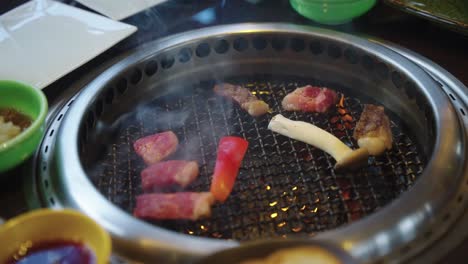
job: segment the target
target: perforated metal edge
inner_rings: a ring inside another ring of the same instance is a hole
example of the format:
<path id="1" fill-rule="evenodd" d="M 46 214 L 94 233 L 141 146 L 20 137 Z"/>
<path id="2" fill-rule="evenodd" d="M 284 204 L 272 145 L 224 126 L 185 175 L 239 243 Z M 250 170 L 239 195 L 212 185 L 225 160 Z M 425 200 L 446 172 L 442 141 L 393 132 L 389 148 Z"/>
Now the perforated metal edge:
<path id="1" fill-rule="evenodd" d="M 418 230 L 419 236 L 415 239 L 406 243 L 401 247 L 383 256 L 367 256 L 353 245 L 354 241 L 344 241 L 340 243 L 343 248 L 350 250 L 352 254 L 360 259 L 368 261 L 372 260 L 381 263 L 391 262 L 398 260 L 406 259 L 420 251 L 443 234 L 456 219 L 462 214 L 467 202 L 466 195 L 468 181 L 465 179 L 468 178 L 466 166 L 464 167 L 463 184 L 459 184 L 460 188 L 448 199 L 450 203 L 446 207 L 445 212 L 437 213 L 424 231 Z M 464 86 L 452 77 L 446 77 L 447 73 L 443 72 L 439 81 L 446 81 L 448 85 L 456 85 L 454 86 L 443 86 L 442 88 L 447 91 L 454 105 L 458 108 L 460 121 L 465 125 L 464 133 L 466 137 L 467 123 L 466 110 L 467 102 L 460 96 L 460 92 L 463 96 L 463 90 Z M 47 136 L 44 140 L 39 153 L 36 155 L 53 167 L 53 165 L 49 159 L 55 145 L 55 136 L 49 136 L 51 131 L 57 129 L 61 124 L 61 120 L 54 120 L 47 132 Z M 64 205 L 56 196 L 56 191 L 46 186 L 44 175 L 39 172 L 37 175 L 42 178 L 41 183 L 38 187 L 40 196 L 44 197 L 43 204 L 49 207 L 60 207 Z M 334 240 L 345 228 L 340 228 L 339 230 L 323 233 L 317 237 Z M 220 248 L 235 246 L 236 243 L 223 244 Z M 67 112 L 68 108 L 66 106 L 57 117 Z M 37 166 L 42 167 L 45 163 L 41 162 Z M 369 241 L 372 243 L 378 243 L 383 241 Z M 67 206 L 77 206 L 72 204 L 68 204 L 64 201 Z M 427 67 L 430 63 L 426 62 L 423 66 Z M 211 248 L 210 252 L 218 249 Z M 206 243 L 203 238 L 200 242 Z M 193 257 L 190 253 L 186 256 Z M 431 75 L 437 75 L 433 71 Z M 455 87 L 453 91 L 449 87 Z M 393 49 L 398 51 L 398 47 Z M 380 238 L 384 241 L 384 236 Z M 366 251 L 364 247 L 360 249 Z M 274 26 L 276 28 L 270 30 L 278 29 Z M 171 251 L 176 252 L 177 250 Z"/>

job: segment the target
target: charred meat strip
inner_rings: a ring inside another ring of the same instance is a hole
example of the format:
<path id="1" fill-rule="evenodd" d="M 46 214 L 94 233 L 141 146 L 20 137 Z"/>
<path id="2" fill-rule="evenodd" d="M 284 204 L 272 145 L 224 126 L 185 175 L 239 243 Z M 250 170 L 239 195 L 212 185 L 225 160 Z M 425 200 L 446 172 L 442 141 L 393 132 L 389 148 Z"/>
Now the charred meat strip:
<path id="1" fill-rule="evenodd" d="M 163 132 L 151 135 L 138 139 L 133 145 L 134 149 L 138 155 L 142 157 L 145 163 L 149 165 L 156 163 L 164 159 L 175 152 L 177 148 L 178 142 L 177 136 L 171 131 Z"/>
<path id="2" fill-rule="evenodd" d="M 135 217 L 156 220 L 171 219 L 187 219 L 196 220 L 203 217 L 207 217 L 211 215 L 211 207 L 215 201 L 213 195 L 209 192 L 180 192 L 176 193 L 171 193 L 167 194 L 159 193 L 137 195 L 136 206 L 133 213 Z"/>
<path id="3" fill-rule="evenodd" d="M 214 87 L 214 92 L 219 95 L 225 97 L 230 98 L 235 101 L 240 105 L 242 109 L 246 110 L 251 116 L 259 116 L 267 113 L 270 109 L 267 103 L 259 99 L 254 95 L 246 88 L 241 86 L 227 83 L 223 83 L 221 84 L 216 84 Z"/>
<path id="4" fill-rule="evenodd" d="M 155 189 L 169 186 L 174 185 L 178 185 L 182 187 L 186 187 L 188 185 L 198 177 L 199 171 L 197 162 L 193 161 L 175 160 L 169 160 L 156 163 L 144 169 L 141 174 L 142 187 L 144 191 L 151 191 Z"/>
<path id="5" fill-rule="evenodd" d="M 284 97 L 282 101 L 282 106 L 284 110 L 289 111 L 317 112 L 326 112 L 336 102 L 338 97 L 335 91 L 328 88 L 322 87 L 316 87 L 309 85 L 302 87 L 298 88 Z"/>
<path id="6" fill-rule="evenodd" d="M 389 119 L 384 112 L 384 107 L 370 104 L 366 104 L 354 131 L 353 137 L 357 140 L 358 144 L 361 148 L 366 148 L 370 154 L 375 156 L 383 154 L 386 149 L 389 150 L 392 148 L 393 137 L 391 132 Z"/>

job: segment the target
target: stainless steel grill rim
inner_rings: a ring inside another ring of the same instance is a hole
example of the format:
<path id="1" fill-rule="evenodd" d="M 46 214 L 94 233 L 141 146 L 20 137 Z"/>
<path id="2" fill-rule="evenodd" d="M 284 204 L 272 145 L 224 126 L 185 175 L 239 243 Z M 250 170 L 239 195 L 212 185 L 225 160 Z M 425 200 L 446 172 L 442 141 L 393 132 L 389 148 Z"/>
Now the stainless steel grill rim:
<path id="1" fill-rule="evenodd" d="M 198 37 L 237 32 L 264 32 L 309 34 L 335 38 L 340 41 L 348 41 L 354 45 L 361 45 L 390 61 L 399 58 L 398 62 L 408 74 L 419 77 L 417 81 L 432 97 L 431 106 L 445 109 L 442 113 L 434 112 L 438 137 L 434 148 L 436 153 L 440 151 L 448 155 L 432 157 L 424 173 L 411 191 L 404 194 L 391 205 L 361 221 L 337 230 L 319 234 L 318 238 L 327 238 L 336 241 L 360 259 L 367 260 L 386 255 L 391 252 L 390 245 L 412 241 L 421 231 L 416 229 L 424 226 L 437 208 L 450 198 L 443 195 L 457 184 L 456 179 L 431 177 L 427 171 L 437 171 L 443 168 L 447 169 L 448 160 L 463 165 L 463 153 L 453 153 L 451 146 L 458 146 L 463 152 L 464 144 L 461 130 L 456 127 L 457 121 L 453 113 L 453 109 L 437 86 L 424 72 L 401 57 L 384 48 L 351 36 L 320 30 L 303 27 L 277 24 L 273 25 L 243 25 L 213 28 L 177 36 L 155 43 L 156 47 L 163 49 L 181 41 L 192 41 Z M 236 245 L 234 241 L 221 241 L 188 237 L 157 229 L 134 219 L 115 207 L 96 192 L 87 192 L 94 189 L 79 162 L 78 146 L 69 142 L 78 142 L 78 129 L 86 111 L 100 87 L 106 85 L 109 78 L 145 57 L 150 55 L 151 51 L 142 51 L 111 68 L 89 85 L 73 103 L 79 107 L 72 107 L 67 115 L 61 128 L 62 137 L 58 138 L 57 157 L 67 157 L 57 162 L 58 172 L 68 176 L 67 171 L 73 171 L 75 176 L 58 184 L 73 184 L 74 188 L 66 188 L 70 193 L 60 193 L 69 205 L 82 209 L 108 228 L 118 238 L 129 240 L 128 234 L 119 227 L 124 226 L 132 226 L 132 236 L 136 234 L 147 237 L 151 236 L 160 241 L 171 242 L 172 245 L 164 246 L 154 241 L 148 242 L 147 248 L 153 247 L 159 251 L 175 252 L 174 248 L 186 254 L 205 254 L 219 249 Z M 448 174 L 459 176 L 464 166 L 454 166 Z M 382 229 L 380 223 L 389 223 L 393 230 L 386 228 Z M 444 136 L 448 133 L 458 134 L 459 137 Z M 399 208 L 401 201 L 405 201 L 406 208 Z M 444 130 L 439 126 L 444 119 Z M 403 215 L 405 221 L 397 220 Z M 422 203 L 423 197 L 428 198 Z M 434 192 L 440 196 L 433 196 Z M 422 204 L 429 204 L 426 208 Z M 366 230 L 365 234 L 359 230 Z M 110 212 L 105 214 L 100 212 Z"/>

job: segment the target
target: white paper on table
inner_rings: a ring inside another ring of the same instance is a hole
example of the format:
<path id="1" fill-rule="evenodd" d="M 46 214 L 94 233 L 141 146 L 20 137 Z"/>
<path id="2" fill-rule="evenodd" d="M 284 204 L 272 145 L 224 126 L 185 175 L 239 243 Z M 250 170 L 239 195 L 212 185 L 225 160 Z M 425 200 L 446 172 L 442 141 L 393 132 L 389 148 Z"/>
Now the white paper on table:
<path id="1" fill-rule="evenodd" d="M 14 80 L 28 84 L 37 88 L 41 89 L 90 60 L 136 31 L 136 27 L 123 23 L 114 21 L 105 17 L 51 0 L 35 0 L 26 3 L 0 16 L 0 79 Z"/>
<path id="2" fill-rule="evenodd" d="M 137 13 L 141 11 L 161 3 L 168 0 L 75 0 L 78 2 L 98 12 L 115 20 L 121 20 Z"/>

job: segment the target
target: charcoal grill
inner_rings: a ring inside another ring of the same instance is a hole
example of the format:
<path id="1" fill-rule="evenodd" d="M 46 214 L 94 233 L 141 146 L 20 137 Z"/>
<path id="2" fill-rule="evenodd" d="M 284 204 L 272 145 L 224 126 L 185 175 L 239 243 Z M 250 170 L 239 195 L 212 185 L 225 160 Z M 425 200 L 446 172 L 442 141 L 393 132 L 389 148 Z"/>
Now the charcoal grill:
<path id="1" fill-rule="evenodd" d="M 359 261 L 372 262 L 409 259 L 443 235 L 462 213 L 466 204 L 466 186 L 468 175 L 466 166 L 466 102 L 462 91 L 448 91 L 442 80 L 438 80 L 405 57 L 374 41 L 316 28 L 282 24 L 243 24 L 202 29 L 169 37 L 146 45 L 104 71 L 49 116 L 49 129 L 36 158 L 34 191 L 44 207 L 72 207 L 84 211 L 111 232 L 118 253 L 133 259 L 172 262 L 188 262 L 223 249 L 234 247 L 243 242 L 274 237 L 324 239 L 344 249 Z M 215 163 L 217 142 L 224 135 L 241 136 L 249 141 L 250 145 L 231 196 L 226 203 L 214 205 L 212 218 L 195 221 L 145 221 L 134 218 L 131 214 L 136 195 L 142 193 L 139 174 L 145 166 L 132 149 L 132 144 L 139 137 L 170 129 L 178 135 L 181 146 L 173 157 L 180 159 L 196 159 L 200 165 L 200 176 L 187 190 L 207 192 Z M 270 118 L 278 112 L 294 120 L 308 121 L 334 134 L 351 147 L 357 148 L 351 134 L 365 102 L 383 105 L 389 115 L 395 143 L 392 150 L 379 157 L 370 157 L 368 166 L 353 172 L 338 172 L 333 169 L 334 160 L 322 151 L 271 132 L 266 128 Z M 345 97 L 344 104 L 324 114 L 310 114 L 282 111 L 280 102 L 286 93 L 306 84 L 332 87 Z M 223 81 L 244 85 L 272 107 L 273 112 L 255 119 L 230 101 L 212 94 L 213 84 Z"/>

